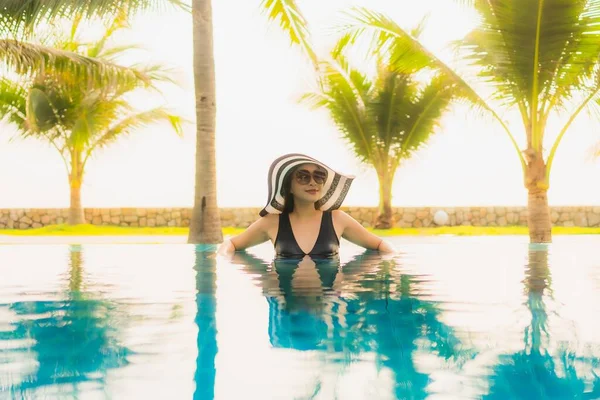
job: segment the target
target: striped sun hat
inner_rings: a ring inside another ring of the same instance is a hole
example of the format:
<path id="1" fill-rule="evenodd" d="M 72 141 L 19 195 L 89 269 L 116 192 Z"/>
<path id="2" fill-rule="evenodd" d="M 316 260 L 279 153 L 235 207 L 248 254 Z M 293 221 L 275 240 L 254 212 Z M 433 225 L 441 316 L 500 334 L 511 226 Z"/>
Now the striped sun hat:
<path id="1" fill-rule="evenodd" d="M 354 176 L 341 174 L 313 158 L 303 154 L 285 154 L 278 158 L 271 164 L 268 174 L 268 198 L 267 205 L 258 213 L 262 217 L 268 214 L 281 214 L 284 209 L 284 196 L 282 193 L 283 183 L 285 178 L 296 166 L 307 163 L 315 164 L 323 168 L 327 171 L 327 179 L 323 187 L 323 196 L 316 202 L 316 206 L 323 211 L 338 209 L 341 205 L 347 194 L 353 180 Z"/>

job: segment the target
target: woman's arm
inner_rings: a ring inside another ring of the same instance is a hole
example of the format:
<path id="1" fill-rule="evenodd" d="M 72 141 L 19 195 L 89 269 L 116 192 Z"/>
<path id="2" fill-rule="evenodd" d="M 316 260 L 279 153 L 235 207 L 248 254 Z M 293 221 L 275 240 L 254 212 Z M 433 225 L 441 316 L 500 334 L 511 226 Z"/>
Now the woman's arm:
<path id="1" fill-rule="evenodd" d="M 370 232 L 351 216 L 343 211 L 339 210 L 333 212 L 336 219 L 339 220 L 342 227 L 342 232 L 341 236 L 353 243 L 368 249 L 375 250 L 382 252 L 395 252 L 396 250 L 386 241 L 374 234 Z"/>
<path id="2" fill-rule="evenodd" d="M 275 218 L 279 217 L 276 215 L 269 215 L 259 219 L 252 224 L 244 231 L 240 234 L 224 241 L 218 250 L 218 254 L 228 255 L 232 254 L 236 251 L 240 251 L 262 243 L 270 239 L 269 236 L 269 230 Z"/>

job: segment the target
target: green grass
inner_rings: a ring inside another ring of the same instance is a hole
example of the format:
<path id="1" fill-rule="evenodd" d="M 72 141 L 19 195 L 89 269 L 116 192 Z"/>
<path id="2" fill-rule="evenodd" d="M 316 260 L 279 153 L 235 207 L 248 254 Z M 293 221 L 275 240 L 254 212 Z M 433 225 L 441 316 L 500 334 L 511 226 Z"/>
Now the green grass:
<path id="1" fill-rule="evenodd" d="M 34 229 L 0 229 L 0 235 L 27 236 L 120 236 L 129 235 L 134 236 L 157 235 L 188 235 L 188 228 L 178 227 L 132 227 L 110 226 L 100 226 L 88 224 L 73 226 L 62 224 L 60 225 L 52 225 Z M 242 229 L 230 228 L 223 228 L 224 235 L 236 234 L 242 231 Z"/>
<path id="2" fill-rule="evenodd" d="M 452 227 L 411 228 L 395 228 L 388 230 L 379 230 L 373 229 L 372 232 L 380 236 L 413 236 L 436 235 L 478 236 L 505 235 L 529 235 L 528 228 L 524 226 L 488 227 L 464 226 L 454 226 Z M 600 234 L 600 228 L 576 227 L 553 227 L 552 232 L 556 235 Z"/>
<path id="3" fill-rule="evenodd" d="M 84 225 L 73 226 L 65 225 L 52 225 L 45 227 L 25 230 L 15 229 L 0 229 L 0 235 L 29 236 L 116 236 L 129 235 L 133 236 L 156 235 L 187 235 L 189 228 L 175 227 L 128 227 Z M 438 235 L 478 236 L 489 235 L 528 235 L 527 227 L 518 226 L 498 227 L 485 227 L 457 226 L 455 227 L 408 228 L 395 228 L 388 230 L 370 230 L 380 236 L 410 236 Z M 553 227 L 553 233 L 557 235 L 600 234 L 600 228 L 564 227 Z M 223 231 L 224 235 L 236 235 L 244 230 L 237 228 L 225 227 Z"/>

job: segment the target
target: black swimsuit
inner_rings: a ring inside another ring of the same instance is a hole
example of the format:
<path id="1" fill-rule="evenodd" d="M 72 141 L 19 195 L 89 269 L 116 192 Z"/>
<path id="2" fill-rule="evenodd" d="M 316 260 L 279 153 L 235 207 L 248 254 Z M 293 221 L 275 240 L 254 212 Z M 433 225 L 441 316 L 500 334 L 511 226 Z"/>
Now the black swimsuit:
<path id="1" fill-rule="evenodd" d="M 312 250 L 308 253 L 304 253 L 298 244 L 294 236 L 289 218 L 289 213 L 283 213 L 279 215 L 279 224 L 277 236 L 274 245 L 277 256 L 282 257 L 301 258 L 307 255 L 314 257 L 331 257 L 338 254 L 339 245 L 339 241 L 333 225 L 332 214 L 329 210 L 328 212 L 323 212 L 319 233 L 315 244 Z"/>

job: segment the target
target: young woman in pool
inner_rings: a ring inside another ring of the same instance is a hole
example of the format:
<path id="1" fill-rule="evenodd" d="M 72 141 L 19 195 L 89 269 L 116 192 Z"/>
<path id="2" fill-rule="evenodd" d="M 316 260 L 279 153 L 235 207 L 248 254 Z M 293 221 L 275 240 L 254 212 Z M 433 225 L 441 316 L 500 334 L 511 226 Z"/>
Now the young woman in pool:
<path id="1" fill-rule="evenodd" d="M 354 177 L 342 175 L 313 158 L 300 154 L 287 154 L 275 160 L 270 167 L 268 177 L 269 195 L 267 205 L 258 213 L 261 217 L 242 233 L 224 242 L 219 250 L 220 254 L 229 254 L 249 248 L 269 240 L 274 244 L 277 257 L 301 258 L 305 256 L 316 258 L 337 256 L 341 237 L 367 249 L 377 250 L 381 252 L 394 252 L 392 246 L 381 238 L 371 233 L 348 214 L 338 209 L 346 196 Z"/>

